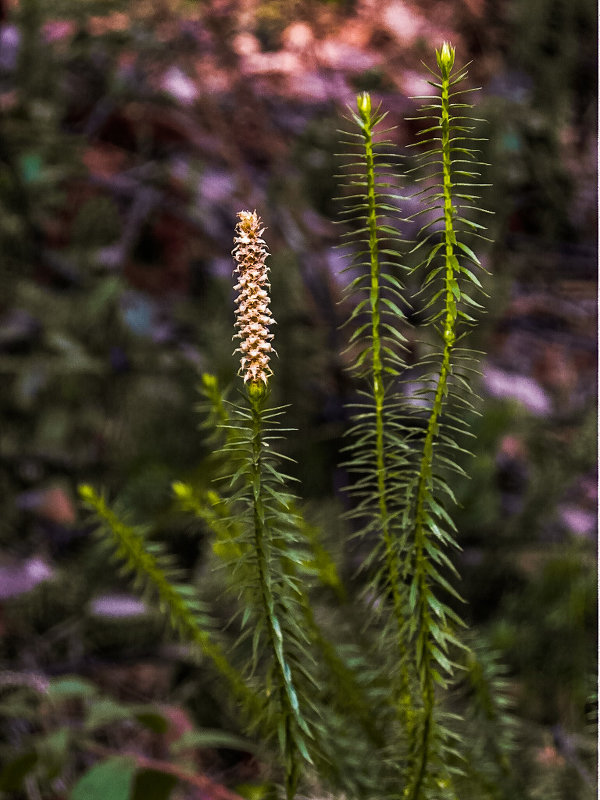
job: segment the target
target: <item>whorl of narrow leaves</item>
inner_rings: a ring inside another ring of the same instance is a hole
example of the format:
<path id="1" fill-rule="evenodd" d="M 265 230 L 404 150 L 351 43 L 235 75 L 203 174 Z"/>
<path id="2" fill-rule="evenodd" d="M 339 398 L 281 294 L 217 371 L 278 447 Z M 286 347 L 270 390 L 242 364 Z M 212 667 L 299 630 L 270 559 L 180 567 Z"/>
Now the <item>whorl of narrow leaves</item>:
<path id="1" fill-rule="evenodd" d="M 240 338 L 240 347 L 235 351 L 241 353 L 240 375 L 243 375 L 245 383 L 262 383 L 266 385 L 268 377 L 272 374 L 269 363 L 272 350 L 271 341 L 274 335 L 269 332 L 269 328 L 274 322 L 269 306 L 269 293 L 268 268 L 266 264 L 268 249 L 262 237 L 264 230 L 260 217 L 255 212 L 241 211 L 238 216 L 234 240 L 235 246 L 232 253 L 237 264 L 234 273 L 238 279 L 235 289 L 237 293 L 236 302 L 236 325 L 238 332 L 234 338 Z"/>
<path id="2" fill-rule="evenodd" d="M 233 512 L 243 524 L 238 540 L 239 556 L 233 572 L 239 582 L 239 596 L 244 598 L 243 637 L 252 634 L 253 666 L 258 665 L 259 653 L 268 653 L 269 669 L 267 680 L 268 711 L 276 724 L 285 770 L 285 787 L 288 800 L 295 795 L 303 761 L 311 761 L 306 742 L 311 735 L 299 697 L 300 675 L 307 675 L 308 641 L 300 623 L 301 617 L 298 600 L 300 593 L 297 574 L 293 567 L 294 559 L 301 563 L 296 550 L 298 537 L 294 515 L 289 510 L 294 499 L 285 487 L 292 479 L 282 474 L 279 464 L 283 457 L 272 450 L 270 442 L 281 437 L 275 427 L 280 410 L 266 410 L 272 334 L 267 327 L 273 323 L 269 305 L 266 258 L 268 253 L 262 234 L 261 220 L 255 212 L 242 211 L 238 214 L 233 255 L 237 263 L 236 336 L 240 337 L 241 371 L 247 388 L 244 405 L 230 405 L 229 420 L 235 432 L 228 439 L 226 446 L 234 472 L 230 477 L 230 488 L 233 493 L 229 499 Z M 253 631 L 248 628 L 248 621 L 253 622 Z M 307 692 L 303 699 L 310 700 Z"/>

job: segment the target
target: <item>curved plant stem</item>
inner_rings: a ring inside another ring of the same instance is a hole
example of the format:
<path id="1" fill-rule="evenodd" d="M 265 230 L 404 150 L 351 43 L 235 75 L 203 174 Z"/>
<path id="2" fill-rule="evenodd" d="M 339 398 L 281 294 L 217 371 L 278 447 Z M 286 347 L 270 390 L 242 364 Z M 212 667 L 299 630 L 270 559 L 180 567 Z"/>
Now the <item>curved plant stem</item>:
<path id="1" fill-rule="evenodd" d="M 254 718 L 260 715 L 262 706 L 261 700 L 245 683 L 241 675 L 230 662 L 222 648 L 200 624 L 186 588 L 175 583 L 165 571 L 158 554 L 150 550 L 148 545 L 134 527 L 126 524 L 110 509 L 103 497 L 97 495 L 90 486 L 81 486 L 79 492 L 86 505 L 95 513 L 104 530 L 110 533 L 114 542 L 116 556 L 120 558 L 139 583 L 147 586 L 157 595 L 160 605 L 167 611 L 170 624 L 184 639 L 210 659 L 218 670 L 227 680 L 235 697 L 247 708 L 250 717 Z"/>
<path id="2" fill-rule="evenodd" d="M 82 750 L 87 751 L 106 758 L 121 756 L 134 760 L 138 769 L 149 770 L 162 774 L 171 775 L 179 781 L 186 783 L 198 789 L 202 796 L 207 796 L 215 800 L 243 800 L 242 796 L 212 779 L 208 776 L 182 767 L 167 760 L 150 757 L 140 754 L 133 749 L 129 750 L 115 750 L 92 741 L 85 741 L 78 743 Z"/>
<path id="3" fill-rule="evenodd" d="M 357 720 L 364 732 L 378 749 L 382 749 L 385 745 L 385 736 L 378 728 L 370 707 L 357 686 L 356 679 L 348 665 L 339 654 L 335 646 L 325 637 L 315 617 L 312 607 L 306 598 L 303 598 L 302 607 L 307 627 L 320 650 L 331 673 L 335 677 L 336 687 L 343 698 L 345 706 L 353 711 Z"/>

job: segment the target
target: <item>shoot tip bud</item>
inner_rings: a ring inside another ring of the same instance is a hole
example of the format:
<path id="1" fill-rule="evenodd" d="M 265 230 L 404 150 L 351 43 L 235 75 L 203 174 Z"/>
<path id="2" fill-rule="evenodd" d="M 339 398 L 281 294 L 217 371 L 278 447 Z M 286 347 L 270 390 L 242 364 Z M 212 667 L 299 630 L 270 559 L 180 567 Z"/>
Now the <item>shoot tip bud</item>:
<path id="1" fill-rule="evenodd" d="M 443 42 L 442 48 L 438 51 L 436 50 L 437 63 L 444 77 L 448 76 L 454 64 L 455 56 L 455 49 L 449 42 Z"/>
<path id="2" fill-rule="evenodd" d="M 365 120 L 369 118 L 371 114 L 371 98 L 369 92 L 364 91 L 357 95 L 357 106 L 361 117 Z"/>

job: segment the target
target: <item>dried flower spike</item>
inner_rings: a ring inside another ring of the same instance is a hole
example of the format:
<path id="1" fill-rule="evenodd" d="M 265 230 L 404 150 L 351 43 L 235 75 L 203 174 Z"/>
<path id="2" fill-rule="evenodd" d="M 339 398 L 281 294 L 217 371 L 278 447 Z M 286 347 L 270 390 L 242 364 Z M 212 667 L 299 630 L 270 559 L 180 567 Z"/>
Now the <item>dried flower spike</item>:
<path id="1" fill-rule="evenodd" d="M 239 220 L 236 227 L 232 254 L 237 264 L 233 274 L 238 276 L 238 281 L 234 288 L 237 292 L 236 305 L 236 326 L 239 332 L 233 337 L 241 340 L 240 345 L 235 352 L 241 352 L 241 366 L 239 374 L 243 376 L 245 383 L 266 385 L 272 371 L 269 366 L 270 354 L 274 352 L 270 342 L 274 337 L 269 331 L 269 326 L 274 324 L 269 305 L 270 300 L 268 291 L 270 287 L 267 275 L 266 257 L 269 255 L 267 247 L 261 236 L 264 231 L 260 217 L 254 212 L 242 211 L 237 214 Z"/>

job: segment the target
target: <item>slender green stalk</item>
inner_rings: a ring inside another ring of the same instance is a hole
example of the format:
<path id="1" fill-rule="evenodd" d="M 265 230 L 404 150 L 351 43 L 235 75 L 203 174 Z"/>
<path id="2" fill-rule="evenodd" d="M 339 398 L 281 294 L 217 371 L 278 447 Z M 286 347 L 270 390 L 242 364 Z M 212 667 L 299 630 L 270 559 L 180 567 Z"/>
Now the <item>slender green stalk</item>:
<path id="1" fill-rule="evenodd" d="M 443 322 L 443 338 L 444 344 L 439 375 L 424 442 L 418 475 L 414 520 L 414 562 L 416 594 L 415 611 L 417 618 L 417 670 L 419 677 L 421 699 L 423 708 L 419 744 L 415 747 L 416 759 L 415 772 L 410 795 L 411 800 L 420 800 L 429 761 L 435 699 L 434 679 L 432 671 L 430 592 L 428 585 L 428 563 L 427 544 L 431 529 L 426 520 L 426 505 L 428 497 L 432 492 L 432 469 L 435 439 L 438 432 L 439 423 L 448 389 L 448 379 L 451 368 L 451 357 L 456 335 L 457 306 L 456 302 L 460 295 L 454 272 L 456 238 L 453 224 L 454 210 L 452 192 L 452 165 L 450 151 L 450 103 L 449 94 L 450 74 L 454 60 L 454 50 L 445 44 L 438 56 L 438 62 L 441 73 L 441 140 L 443 183 L 443 229 L 445 298 Z"/>
<path id="2" fill-rule="evenodd" d="M 283 724 L 283 736 L 280 736 L 286 769 L 285 780 L 286 798 L 292 800 L 296 794 L 301 762 L 295 729 L 297 724 L 299 708 L 298 699 L 284 651 L 282 628 L 276 612 L 276 599 L 272 590 L 269 546 L 270 542 L 270 535 L 265 522 L 265 508 L 263 496 L 262 471 L 263 442 L 262 431 L 262 405 L 265 394 L 260 384 L 251 384 L 248 393 L 252 414 L 252 425 L 253 429 L 251 478 L 253 491 L 253 508 L 254 542 L 259 585 L 264 617 L 271 651 L 274 655 L 274 667 L 278 677 Z"/>
<path id="3" fill-rule="evenodd" d="M 414 691 L 411 679 L 412 665 L 408 647 L 409 629 L 407 589 L 400 569 L 406 534 L 401 523 L 406 482 L 410 479 L 407 441 L 399 411 L 399 399 L 389 377 L 401 375 L 407 367 L 401 354 L 405 340 L 399 328 L 403 315 L 401 307 L 406 301 L 400 276 L 405 269 L 397 248 L 402 239 L 395 221 L 399 221 L 400 197 L 395 191 L 395 178 L 389 184 L 389 171 L 395 158 L 393 144 L 381 139 L 379 125 L 386 116 L 372 109 L 370 94 L 363 93 L 357 97 L 358 114 L 351 114 L 359 129 L 347 143 L 353 158 L 349 185 L 359 191 L 355 205 L 349 209 L 359 227 L 350 237 L 358 248 L 351 265 L 361 271 L 348 286 L 348 295 L 355 303 L 349 320 L 356 320 L 358 325 L 349 342 L 365 342 L 352 368 L 356 375 L 368 381 L 369 389 L 361 393 L 368 399 L 359 405 L 352 434 L 357 442 L 351 447 L 352 455 L 346 466 L 359 477 L 348 490 L 360 501 L 351 514 L 361 520 L 364 532 L 377 535 L 377 574 L 373 580 L 387 597 L 384 626 L 379 639 L 393 675 L 391 699 L 403 739 L 390 745 L 396 760 L 414 726 Z"/>
<path id="4" fill-rule="evenodd" d="M 239 435 L 231 438 L 227 448 L 240 465 L 232 478 L 232 488 L 236 489 L 235 497 L 241 502 L 240 513 L 246 516 L 246 542 L 251 553 L 251 569 L 246 574 L 250 581 L 247 587 L 248 606 L 245 610 L 245 620 L 253 610 L 257 624 L 253 638 L 254 663 L 261 636 L 265 635 L 270 657 L 267 696 L 274 696 L 269 704 L 276 721 L 279 742 L 284 761 L 286 798 L 293 800 L 300 776 L 302 760 L 311 761 L 303 736 L 310 737 L 310 732 L 300 708 L 296 680 L 300 655 L 306 650 L 301 629 L 294 618 L 298 603 L 295 593 L 295 581 L 286 565 L 292 560 L 296 537 L 289 509 L 290 496 L 285 489 L 286 478 L 279 469 L 278 459 L 282 457 L 271 449 L 269 439 L 274 440 L 272 420 L 282 412 L 276 409 L 266 410 L 273 334 L 268 330 L 274 322 L 270 309 L 268 270 L 266 263 L 268 250 L 263 238 L 262 221 L 256 212 L 240 211 L 235 233 L 233 254 L 236 264 L 236 338 L 240 338 L 240 372 L 246 388 L 246 406 L 234 406 Z"/>
<path id="5" fill-rule="evenodd" d="M 373 130 L 374 124 L 370 95 L 366 92 L 356 98 L 360 116 L 364 147 L 367 208 L 366 212 L 369 241 L 370 273 L 370 290 L 369 294 L 372 359 L 371 367 L 375 418 L 375 459 L 377 482 L 377 498 L 382 539 L 384 543 L 387 574 L 387 584 L 392 594 L 394 612 L 398 633 L 398 647 L 402 659 L 404 655 L 404 617 L 403 604 L 400 587 L 398 559 L 387 501 L 388 487 L 388 473 L 384 448 L 385 422 L 384 416 L 385 388 L 383 373 L 381 321 L 381 298 L 379 246 L 379 232 L 375 178 L 375 168 L 373 146 Z"/>

